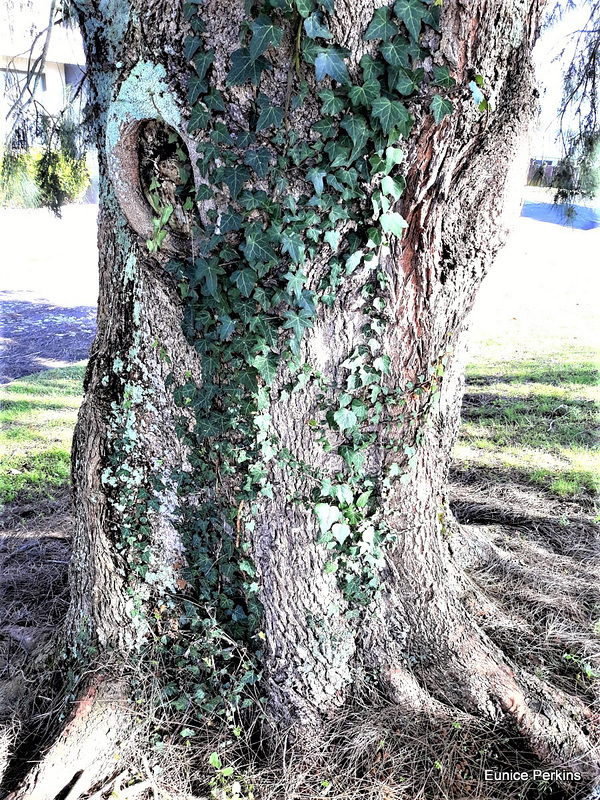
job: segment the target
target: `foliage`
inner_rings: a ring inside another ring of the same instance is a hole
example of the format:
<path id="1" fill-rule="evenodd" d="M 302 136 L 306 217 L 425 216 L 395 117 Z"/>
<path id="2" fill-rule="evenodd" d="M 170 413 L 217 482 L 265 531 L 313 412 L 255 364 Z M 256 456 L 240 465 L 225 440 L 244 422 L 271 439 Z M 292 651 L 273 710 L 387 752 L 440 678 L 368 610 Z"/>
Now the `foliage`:
<path id="1" fill-rule="evenodd" d="M 58 214 L 63 204 L 77 201 L 89 186 L 90 178 L 86 165 L 85 158 L 71 155 L 61 150 L 30 151 L 14 153 L 9 150 L 3 155 L 0 165 L 0 206 L 32 208 L 43 206 L 50 208 Z"/>
<path id="2" fill-rule="evenodd" d="M 260 504 L 274 498 L 276 472 L 293 475 L 297 492 L 291 500 L 311 515 L 324 560 L 324 570 L 340 587 L 347 619 L 359 625 L 379 590 L 386 549 L 395 541 L 382 516 L 381 501 L 395 481 L 406 481 L 415 464 L 428 414 L 436 403 L 448 353 L 440 353 L 425 373 L 395 386 L 385 342 L 389 321 L 387 276 L 382 266 L 395 237 L 401 237 L 406 224 L 397 207 L 404 188 L 404 146 L 417 114 L 431 112 L 437 124 L 453 111 L 450 95 L 454 82 L 446 68 L 423 69 L 429 51 L 419 43 L 424 29 L 438 27 L 439 7 L 423 0 L 398 0 L 390 15 L 377 11 L 365 34 L 371 49 L 351 76 L 346 61 L 350 53 L 333 42 L 329 24 L 333 3 L 302 0 L 267 0 L 251 11 L 238 50 L 233 53 L 226 86 L 256 86 L 248 127 L 227 127 L 224 97 L 210 82 L 214 52 L 204 49 L 202 5 L 187 1 L 183 10 L 191 31 L 184 45 L 194 71 L 188 83 L 189 132 L 202 143 L 197 166 L 203 182 L 195 187 L 183 142 L 179 142 L 180 177 L 176 202 L 192 215 L 193 259 L 172 258 L 167 264 L 184 306 L 184 332 L 200 356 L 203 382 L 168 380 L 181 413 L 177 425 L 189 463 L 170 477 L 179 492 L 180 530 L 187 558 L 180 570 L 183 592 L 160 600 L 154 622 L 161 673 L 167 676 L 165 693 L 178 711 L 224 715 L 233 723 L 243 709 L 259 699 L 251 688 L 260 681 L 263 645 L 257 571 L 251 559 L 250 542 Z M 353 286 L 363 304 L 362 342 L 347 353 L 337 382 L 308 363 L 302 340 L 318 318 L 334 315 L 340 291 Z M 275 437 L 270 410 L 274 403 L 286 403 L 298 392 L 313 392 L 320 412 L 309 424 L 323 452 L 339 456 L 340 468 L 324 473 L 309 466 Z M 154 495 L 138 487 L 115 498 L 117 509 L 130 509 L 122 539 L 133 573 L 153 586 L 157 579 L 151 566 L 148 519 L 155 512 L 165 483 L 154 477 Z M 287 30 L 296 44 L 286 103 L 278 104 L 262 90 L 261 76 L 270 70 L 269 52 L 279 47 Z M 316 82 L 322 112 L 305 139 L 290 124 L 290 114 L 306 101 L 310 73 Z M 152 193 L 160 187 L 151 183 L 149 191 L 157 216 L 149 251 L 158 254 L 174 217 L 173 204 L 154 203 Z M 126 428 L 115 428 L 110 484 L 115 486 L 128 454 Z M 327 258 L 318 285 L 308 287 L 308 268 L 323 252 Z M 386 466 L 374 471 L 371 464 L 383 452 Z M 402 440 L 391 433 L 401 423 Z"/>

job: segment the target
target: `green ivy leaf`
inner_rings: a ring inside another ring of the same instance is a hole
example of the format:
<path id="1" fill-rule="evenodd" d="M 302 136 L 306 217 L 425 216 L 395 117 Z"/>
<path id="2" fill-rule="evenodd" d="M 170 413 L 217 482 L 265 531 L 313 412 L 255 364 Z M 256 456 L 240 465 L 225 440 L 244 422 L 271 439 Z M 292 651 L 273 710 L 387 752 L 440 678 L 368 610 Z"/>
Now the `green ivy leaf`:
<path id="1" fill-rule="evenodd" d="M 300 300 L 306 277 L 300 268 L 295 272 L 288 271 L 284 277 L 287 281 L 287 291 L 291 296 L 295 298 L 296 302 Z"/>
<path id="2" fill-rule="evenodd" d="M 314 0 L 296 0 L 296 7 L 301 17 L 306 18 L 314 11 L 315 7 Z"/>
<path id="3" fill-rule="evenodd" d="M 318 12 L 316 12 L 311 14 L 305 19 L 303 24 L 306 35 L 313 39 L 320 38 L 331 39 L 333 35 L 329 30 L 322 22 L 322 15 Z"/>
<path id="4" fill-rule="evenodd" d="M 237 213 L 229 207 L 222 215 L 220 221 L 220 232 L 223 234 L 238 230 L 242 227 L 243 220 L 241 215 Z"/>
<path id="5" fill-rule="evenodd" d="M 341 546 L 351 535 L 351 531 L 350 526 L 346 523 L 334 523 L 331 528 L 332 535 L 338 542 Z"/>
<path id="6" fill-rule="evenodd" d="M 386 41 L 390 38 L 398 33 L 398 29 L 394 22 L 389 19 L 389 10 L 386 6 L 375 10 L 372 20 L 367 29 L 364 36 L 364 41 L 369 41 L 377 39 L 382 39 Z"/>
<path id="7" fill-rule="evenodd" d="M 187 36 L 184 41 L 184 49 L 185 59 L 188 61 L 192 60 L 193 56 L 198 50 L 201 44 L 201 40 L 199 38 L 192 36 Z"/>
<path id="8" fill-rule="evenodd" d="M 278 366 L 278 357 L 272 353 L 265 354 L 259 354 L 254 357 L 251 364 L 259 373 L 267 385 L 270 385 L 273 381 L 276 375 Z"/>
<path id="9" fill-rule="evenodd" d="M 394 12 L 404 23 L 411 36 L 414 40 L 418 40 L 420 33 L 422 21 L 427 14 L 428 10 L 421 0 L 397 0 L 394 6 Z"/>
<path id="10" fill-rule="evenodd" d="M 236 285 L 240 292 L 245 297 L 249 297 L 253 289 L 257 282 L 257 274 L 253 269 L 247 268 L 233 272 L 231 276 L 232 282 Z"/>
<path id="11" fill-rule="evenodd" d="M 333 252 L 337 252 L 339 245 L 340 233 L 337 231 L 327 231 L 324 236 L 325 242 L 332 248 Z"/>
<path id="12" fill-rule="evenodd" d="M 314 512 L 320 525 L 321 533 L 325 534 L 329 532 L 334 524 L 343 519 L 340 509 L 336 506 L 325 503 L 317 503 L 314 507 Z"/>
<path id="13" fill-rule="evenodd" d="M 379 97 L 374 102 L 372 108 L 372 116 L 379 119 L 383 130 L 386 134 L 394 127 L 404 122 L 408 122 L 410 118 L 409 113 L 403 104 L 398 101 L 392 101 L 385 97 Z"/>
<path id="14" fill-rule="evenodd" d="M 277 128 L 280 127 L 283 120 L 283 109 L 269 105 L 262 110 L 259 116 L 256 127 L 257 132 L 265 129 L 273 125 Z"/>
<path id="15" fill-rule="evenodd" d="M 366 54 L 361 58 L 360 65 L 362 69 L 365 81 L 379 78 L 385 71 L 385 66 L 378 60 L 374 60 L 372 56 L 368 54 Z"/>
<path id="16" fill-rule="evenodd" d="M 336 411 L 333 415 L 334 420 L 338 426 L 339 430 L 342 431 L 355 428 L 357 424 L 357 416 L 351 409 L 343 408 Z"/>
<path id="17" fill-rule="evenodd" d="M 305 249 L 301 235 L 296 232 L 286 232 L 282 234 L 282 252 L 289 254 L 295 264 L 299 264 L 304 263 L 305 257 Z"/>
<path id="18" fill-rule="evenodd" d="M 346 66 L 343 57 L 337 48 L 331 47 L 317 54 L 315 62 L 316 77 L 317 81 L 322 81 L 328 76 L 342 84 L 349 84 L 350 80 Z"/>
<path id="19" fill-rule="evenodd" d="M 250 174 L 248 170 L 243 166 L 226 166 L 223 171 L 222 179 L 229 189 L 232 198 L 236 199 L 239 195 L 245 182 L 249 180 Z"/>
<path id="20" fill-rule="evenodd" d="M 449 68 L 445 66 L 433 66 L 434 76 L 434 83 L 439 86 L 446 88 L 451 88 L 456 85 L 455 79 L 451 76 Z"/>
<path id="21" fill-rule="evenodd" d="M 218 265 L 218 257 L 214 257 L 208 261 L 203 258 L 196 259 L 195 264 L 195 283 L 199 283 L 202 280 L 204 280 L 206 291 L 211 297 L 216 297 L 218 289 L 218 277 L 226 272 Z"/>
<path id="22" fill-rule="evenodd" d="M 337 132 L 337 127 L 332 117 L 324 117 L 313 124 L 312 130 L 316 132 L 324 139 L 328 139 L 335 136 Z"/>
<path id="23" fill-rule="evenodd" d="M 381 187 L 382 192 L 387 195 L 391 195 L 394 199 L 394 200 L 398 200 L 401 195 L 404 188 L 403 184 L 389 176 L 385 176 L 382 180 Z"/>
<path id="24" fill-rule="evenodd" d="M 322 111 L 324 115 L 334 116 L 340 112 L 345 108 L 345 103 L 343 99 L 336 96 L 331 89 L 325 89 L 318 94 L 322 102 Z"/>
<path id="25" fill-rule="evenodd" d="M 212 199 L 214 197 L 214 193 L 211 187 L 207 184 L 202 183 L 199 187 L 196 194 L 196 200 L 199 202 L 205 202 Z"/>
<path id="26" fill-rule="evenodd" d="M 196 55 L 194 59 L 194 63 L 197 74 L 200 79 L 204 78 L 214 59 L 214 49 L 211 48 L 210 50 L 201 52 Z"/>
<path id="27" fill-rule="evenodd" d="M 410 43 L 403 37 L 398 36 L 386 43 L 381 48 L 381 53 L 385 60 L 393 67 L 409 67 Z"/>
<path id="28" fill-rule="evenodd" d="M 267 175 L 271 158 L 271 154 L 268 148 L 265 147 L 261 147 L 255 150 L 247 150 L 244 162 L 247 166 L 252 168 L 259 178 L 263 178 Z"/>
<path id="29" fill-rule="evenodd" d="M 394 234 L 398 237 L 401 237 L 404 229 L 406 228 L 408 224 L 404 218 L 397 212 L 391 212 L 381 215 L 380 220 L 381 226 L 385 232 Z"/>
<path id="30" fill-rule="evenodd" d="M 283 30 L 275 25 L 271 19 L 263 13 L 249 25 L 253 33 L 249 48 L 249 52 L 250 58 L 254 61 L 270 46 L 278 47 L 281 41 Z"/>
<path id="31" fill-rule="evenodd" d="M 206 128 L 210 120 L 210 114 L 207 108 L 203 104 L 198 102 L 192 108 L 189 122 L 188 123 L 188 132 L 193 132 L 197 130 Z"/>
<path id="32" fill-rule="evenodd" d="M 454 108 L 452 102 L 448 99 L 437 93 L 433 98 L 431 103 L 430 108 L 434 115 L 435 122 L 438 124 L 443 120 L 445 116 L 452 114 Z"/>
<path id="33" fill-rule="evenodd" d="M 223 112 L 225 111 L 225 107 L 222 96 L 219 90 L 218 90 L 213 87 L 211 87 L 209 94 L 204 97 L 204 102 L 207 108 L 217 111 Z"/>
<path id="34" fill-rule="evenodd" d="M 375 99 L 380 96 L 381 90 L 379 82 L 376 78 L 372 78 L 365 81 L 362 86 L 354 85 L 349 93 L 350 100 L 354 106 L 362 105 L 370 107 Z"/>
<path id="35" fill-rule="evenodd" d="M 408 96 L 414 93 L 418 88 L 419 82 L 417 73 L 400 66 L 398 69 L 395 85 L 396 90 L 401 94 L 405 96 Z"/>
<path id="36" fill-rule="evenodd" d="M 289 310 L 284 313 L 285 322 L 283 328 L 291 330 L 298 341 L 302 338 L 303 333 L 306 328 L 312 327 L 312 323 L 311 314 L 303 309 L 299 311 L 295 311 Z"/>
<path id="37" fill-rule="evenodd" d="M 370 136 L 370 130 L 367 125 L 366 121 L 362 116 L 354 115 L 346 115 L 340 123 L 340 127 L 347 131 L 354 145 L 355 150 L 360 150 L 366 143 Z"/>
<path id="38" fill-rule="evenodd" d="M 324 182 L 323 180 L 327 174 L 324 170 L 320 169 L 317 167 L 313 167 L 306 173 L 306 178 L 312 182 L 316 193 L 318 197 L 322 194 L 324 186 Z"/>
<path id="39" fill-rule="evenodd" d="M 242 48 L 233 52 L 231 56 L 231 67 L 226 80 L 226 86 L 241 85 L 250 80 L 254 86 L 258 86 L 261 76 L 263 70 L 271 70 L 272 66 L 268 60 L 262 56 L 254 60 L 252 59 L 248 48 Z"/>
<path id="40" fill-rule="evenodd" d="M 246 229 L 245 243 L 242 249 L 247 259 L 252 263 L 276 261 L 277 257 L 270 244 L 267 235 L 255 224 L 251 224 Z"/>
<path id="41" fill-rule="evenodd" d="M 189 80 L 188 85 L 188 101 L 190 105 L 194 105 L 197 101 L 202 93 L 206 91 L 206 83 L 196 75 L 192 75 Z"/>

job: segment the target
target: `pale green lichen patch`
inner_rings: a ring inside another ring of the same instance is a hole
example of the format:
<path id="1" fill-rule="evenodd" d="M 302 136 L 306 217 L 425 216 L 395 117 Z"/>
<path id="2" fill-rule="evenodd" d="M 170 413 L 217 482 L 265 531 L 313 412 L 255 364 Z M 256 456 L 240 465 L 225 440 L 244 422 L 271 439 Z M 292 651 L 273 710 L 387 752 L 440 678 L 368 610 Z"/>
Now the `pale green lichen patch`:
<path id="1" fill-rule="evenodd" d="M 108 114 L 106 140 L 108 154 L 112 151 L 118 141 L 122 124 L 127 122 L 148 119 L 161 119 L 168 125 L 175 128 L 179 127 L 181 122 L 181 113 L 165 80 L 166 72 L 162 65 L 146 61 L 139 61 L 121 86 L 116 100 L 111 103 Z"/>

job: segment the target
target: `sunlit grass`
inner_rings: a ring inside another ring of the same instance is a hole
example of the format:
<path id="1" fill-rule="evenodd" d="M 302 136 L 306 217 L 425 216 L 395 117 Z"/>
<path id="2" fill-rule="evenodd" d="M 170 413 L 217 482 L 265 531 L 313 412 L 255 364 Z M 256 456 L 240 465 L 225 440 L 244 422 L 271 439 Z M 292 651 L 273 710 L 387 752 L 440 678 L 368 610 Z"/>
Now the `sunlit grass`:
<path id="1" fill-rule="evenodd" d="M 22 378 L 0 387 L 0 503 L 50 496 L 68 483 L 70 471 L 70 451 L 73 432 L 82 395 L 82 384 L 85 367 L 80 365 L 55 369 Z"/>
<path id="2" fill-rule="evenodd" d="M 508 473 L 520 480 L 543 488 L 560 498 L 592 501 L 600 491 L 600 452 L 599 448 L 600 370 L 592 352 L 580 349 L 576 351 L 567 349 L 548 356 L 512 361 L 508 352 L 504 361 L 497 360 L 489 349 L 479 343 L 476 353 L 477 360 L 469 365 L 461 431 L 454 455 L 459 466 L 465 470 L 471 466 L 484 469 L 488 479 L 505 481 Z"/>

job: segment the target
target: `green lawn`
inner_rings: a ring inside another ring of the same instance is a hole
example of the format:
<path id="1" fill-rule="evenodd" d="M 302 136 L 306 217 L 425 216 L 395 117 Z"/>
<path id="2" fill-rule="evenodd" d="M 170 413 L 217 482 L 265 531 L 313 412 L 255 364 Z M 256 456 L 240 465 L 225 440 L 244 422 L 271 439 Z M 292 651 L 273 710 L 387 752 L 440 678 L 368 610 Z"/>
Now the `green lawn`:
<path id="1" fill-rule="evenodd" d="M 542 359 L 498 362 L 481 358 L 469 365 L 461 431 L 455 454 L 459 466 L 464 469 L 476 466 L 491 481 L 515 480 L 520 483 L 539 485 L 557 496 L 581 501 L 586 505 L 600 492 L 600 460 L 598 428 L 598 410 L 600 406 L 599 370 L 597 365 L 583 354 L 576 360 L 573 354 L 555 354 L 553 363 L 546 362 Z"/>
<path id="2" fill-rule="evenodd" d="M 85 368 L 83 364 L 65 368 L 53 369 L 19 379 L 0 387 L 0 503 L 31 500 L 50 496 L 68 484 L 70 469 L 70 450 L 73 431 L 82 397 L 82 385 Z"/>

